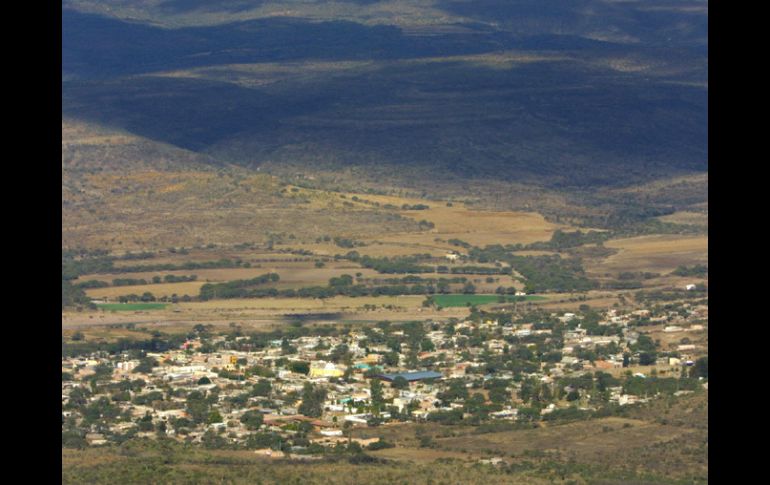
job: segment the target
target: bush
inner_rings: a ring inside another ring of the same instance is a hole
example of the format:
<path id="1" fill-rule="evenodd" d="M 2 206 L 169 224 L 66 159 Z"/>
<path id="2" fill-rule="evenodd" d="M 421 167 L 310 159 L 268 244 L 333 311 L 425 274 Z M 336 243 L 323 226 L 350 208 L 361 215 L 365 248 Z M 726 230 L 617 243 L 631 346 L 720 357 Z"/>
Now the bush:
<path id="1" fill-rule="evenodd" d="M 371 450 L 372 451 L 382 449 L 391 448 L 395 447 L 395 445 L 391 443 L 384 441 L 381 437 L 378 442 L 370 443 L 366 448 L 367 450 Z"/>

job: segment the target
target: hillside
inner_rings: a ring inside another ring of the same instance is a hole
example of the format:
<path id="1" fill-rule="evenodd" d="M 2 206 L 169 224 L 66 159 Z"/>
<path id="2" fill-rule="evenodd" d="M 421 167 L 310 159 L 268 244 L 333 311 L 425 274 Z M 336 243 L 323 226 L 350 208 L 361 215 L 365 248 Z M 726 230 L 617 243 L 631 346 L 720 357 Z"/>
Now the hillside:
<path id="1" fill-rule="evenodd" d="M 551 2 L 547 8 L 530 1 L 348 2 L 219 2 L 215 5 L 192 2 L 96 2 L 72 0 L 63 9 L 63 114 L 72 119 L 122 129 L 139 136 L 251 169 L 256 168 L 287 178 L 299 172 L 320 176 L 329 172 L 356 188 L 383 184 L 446 194 L 491 181 L 567 192 L 570 197 L 580 197 L 586 188 L 623 187 L 669 178 L 698 175 L 707 171 L 707 12 L 705 2 Z"/>
<path id="2" fill-rule="evenodd" d="M 340 202 L 310 204 L 306 198 L 300 197 L 274 176 L 211 163 L 211 159 L 193 152 L 157 142 L 124 132 L 65 119 L 62 126 L 62 243 L 64 248 L 110 249 L 120 251 L 175 246 L 217 244 L 233 245 L 248 242 L 265 242 L 274 235 L 290 239 L 300 236 L 314 239 L 329 234 L 356 235 L 420 230 L 417 222 L 394 213 L 363 206 L 350 210 Z"/>

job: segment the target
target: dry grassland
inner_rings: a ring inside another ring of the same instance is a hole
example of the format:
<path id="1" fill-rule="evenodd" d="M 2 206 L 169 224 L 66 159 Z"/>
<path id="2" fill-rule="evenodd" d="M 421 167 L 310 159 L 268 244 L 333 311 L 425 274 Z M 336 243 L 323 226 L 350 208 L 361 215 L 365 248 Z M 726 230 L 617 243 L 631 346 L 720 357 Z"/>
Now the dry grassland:
<path id="1" fill-rule="evenodd" d="M 146 337 L 146 335 L 141 333 L 122 328 L 114 328 L 103 325 L 94 325 L 90 326 L 86 326 L 81 332 L 84 336 L 86 341 L 114 341 L 120 339 L 134 339 Z M 63 329 L 62 330 L 62 336 L 69 339 L 77 331 L 73 328 Z"/>
<path id="2" fill-rule="evenodd" d="M 156 297 L 170 297 L 175 294 L 179 296 L 189 295 L 190 296 L 197 296 L 201 286 L 206 282 L 198 281 L 187 282 L 160 284 L 120 286 L 88 289 L 86 293 L 89 297 L 97 299 L 102 299 L 106 298 L 115 299 L 120 296 L 133 294 L 140 295 L 146 292 L 150 292 Z"/>
<path id="3" fill-rule="evenodd" d="M 708 226 L 708 214 L 703 212 L 679 211 L 672 214 L 660 217 L 657 218 L 663 222 L 689 225 Z"/>
<path id="4" fill-rule="evenodd" d="M 599 291 L 590 291 L 585 293 L 544 294 L 543 296 L 548 296 L 549 300 L 527 302 L 527 304 L 537 305 L 540 308 L 552 310 L 574 310 L 578 309 L 580 305 L 588 305 L 594 308 L 611 308 L 613 304 L 618 302 L 618 295 L 625 292 L 619 291 L 615 292 Z M 586 299 L 577 299 L 584 297 Z"/>
<path id="5" fill-rule="evenodd" d="M 352 309 L 360 307 L 366 304 L 379 306 L 384 305 L 391 305 L 408 308 L 419 308 L 426 297 L 419 295 L 409 295 L 407 296 L 354 297 L 341 296 L 325 299 L 297 298 L 272 298 L 215 300 L 203 302 L 188 302 L 178 304 L 183 312 L 193 312 L 201 310 L 231 310 L 235 309 L 244 310 L 307 310 L 322 311 Z"/>
<path id="6" fill-rule="evenodd" d="M 431 463 L 438 459 L 447 458 L 464 461 L 480 459 L 484 455 L 470 453 L 422 448 L 397 447 L 369 452 L 374 456 L 381 458 L 418 463 Z"/>
<path id="7" fill-rule="evenodd" d="M 267 175 L 246 175 L 233 168 L 223 172 L 184 170 L 169 170 L 161 171 L 140 167 L 131 172 L 99 173 L 79 173 L 63 170 L 63 186 L 62 243 L 64 247 L 94 247 L 124 250 L 141 250 L 210 244 L 229 245 L 247 242 L 265 243 L 271 234 L 282 234 L 291 240 L 310 242 L 323 235 L 354 237 L 417 230 L 417 224 L 390 211 L 379 210 L 373 207 L 349 208 L 340 204 L 327 205 L 290 192 L 282 192 L 283 188 L 277 178 Z"/>
<path id="8" fill-rule="evenodd" d="M 637 420 L 614 417 L 605 418 L 536 429 L 474 435 L 452 438 L 440 438 L 436 440 L 443 449 L 462 451 L 467 450 L 491 450 L 504 455 L 521 455 L 525 450 L 557 451 L 575 456 L 581 461 L 598 459 L 621 448 L 632 448 L 670 440 L 686 432 L 685 430 Z M 610 427 L 611 432 L 602 432 L 602 426 Z M 627 423 L 631 427 L 624 427 Z"/>
<path id="9" fill-rule="evenodd" d="M 438 255 L 447 250 L 459 249 L 445 242 L 449 239 L 460 239 L 475 245 L 528 243 L 548 240 L 556 229 L 569 229 L 568 226 L 550 223 L 539 214 L 531 212 L 499 211 L 475 210 L 460 202 L 453 203 L 452 207 L 447 207 L 447 201 L 433 200 L 385 195 L 360 194 L 350 193 L 340 194 L 311 189 L 292 187 L 294 197 L 301 197 L 309 200 L 312 207 L 335 207 L 347 203 L 358 209 L 371 209 L 373 203 L 379 203 L 381 208 L 387 204 L 395 206 L 399 214 L 417 221 L 424 220 L 431 222 L 436 226 L 431 230 L 419 233 L 395 234 L 385 237 L 372 236 L 363 239 L 367 242 L 382 243 L 377 246 L 368 246 L 355 249 L 361 253 L 382 256 L 389 256 L 420 253 L 427 253 Z M 403 204 L 414 205 L 420 204 L 430 206 L 424 210 L 401 210 Z"/>
<path id="10" fill-rule="evenodd" d="M 668 273 L 680 265 L 708 264 L 708 236 L 651 235 L 607 241 L 604 246 L 620 250 L 615 254 L 600 261 L 586 261 L 586 269 L 589 273 L 602 275 L 607 273 L 634 272 L 644 271 L 649 272 Z"/>
<path id="11" fill-rule="evenodd" d="M 473 245 L 482 247 L 489 244 L 512 244 L 519 243 L 526 244 L 538 241 L 548 241 L 555 230 L 567 227 L 548 222 L 540 214 L 525 212 L 504 212 L 472 210 L 458 205 L 451 207 L 432 205 L 430 209 L 419 211 L 403 211 L 404 215 L 418 220 L 425 219 L 435 224 L 435 228 L 429 233 L 432 238 L 439 237 L 446 240 L 451 239 L 460 239 Z M 392 236 L 388 238 L 380 238 L 384 241 L 398 241 Z"/>

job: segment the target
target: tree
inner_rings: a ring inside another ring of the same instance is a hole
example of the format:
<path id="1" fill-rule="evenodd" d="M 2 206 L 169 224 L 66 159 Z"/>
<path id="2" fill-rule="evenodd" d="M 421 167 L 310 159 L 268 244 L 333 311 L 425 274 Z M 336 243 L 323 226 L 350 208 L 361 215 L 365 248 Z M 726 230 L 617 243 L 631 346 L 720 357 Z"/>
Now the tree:
<path id="1" fill-rule="evenodd" d="M 641 352 L 639 355 L 639 364 L 642 365 L 651 365 L 655 364 L 656 358 L 656 354 L 653 352 Z"/>
<path id="2" fill-rule="evenodd" d="M 345 421 L 343 425 L 343 431 L 346 435 L 348 439 L 348 446 L 349 448 L 351 444 L 352 424 L 350 421 Z"/>
<path id="3" fill-rule="evenodd" d="M 436 397 L 442 401 L 447 406 L 450 402 L 459 400 L 464 401 L 468 399 L 469 395 L 467 388 L 464 381 L 460 379 L 455 379 L 447 382 L 448 385 L 446 390 L 437 394 Z"/>
<path id="4" fill-rule="evenodd" d="M 272 387 L 270 381 L 266 379 L 261 379 L 253 386 L 252 393 L 251 391 L 252 396 L 267 396 L 271 393 Z"/>
<path id="5" fill-rule="evenodd" d="M 382 385 L 379 379 L 374 378 L 370 380 L 371 403 L 375 413 L 378 414 L 380 408 L 384 402 L 383 397 Z"/>
<path id="6" fill-rule="evenodd" d="M 320 417 L 323 412 L 323 404 L 326 398 L 327 391 L 321 387 L 317 387 L 309 383 L 306 383 L 303 389 L 302 402 L 298 409 L 301 414 L 310 417 Z"/>
<path id="7" fill-rule="evenodd" d="M 210 407 L 204 395 L 197 391 L 193 391 L 188 395 L 186 405 L 186 410 L 194 422 L 198 424 L 205 422 L 208 417 Z"/>
<path id="8" fill-rule="evenodd" d="M 397 352 L 389 352 L 384 355 L 384 363 L 388 366 L 397 366 L 399 363 L 400 358 L 400 354 Z"/>
<path id="9" fill-rule="evenodd" d="M 95 368 L 95 373 L 93 377 L 96 380 L 103 380 L 111 378 L 114 370 L 113 366 L 109 363 L 99 363 Z"/>
<path id="10" fill-rule="evenodd" d="M 138 423 L 138 427 L 139 431 L 144 431 L 146 432 L 154 430 L 154 426 L 152 421 L 152 417 L 149 412 L 146 412 L 145 416 L 139 419 Z"/>
<path id="11" fill-rule="evenodd" d="M 405 389 L 409 388 L 409 383 L 404 377 L 399 375 L 393 380 L 391 386 L 396 389 Z"/>
<path id="12" fill-rule="evenodd" d="M 220 449 L 226 447 L 227 443 L 226 439 L 216 433 L 213 429 L 208 429 L 201 438 L 201 442 L 205 448 L 212 449 Z"/>
<path id="13" fill-rule="evenodd" d="M 254 410 L 250 410 L 241 415 L 240 421 L 250 430 L 256 430 L 260 428 L 263 423 L 264 419 L 262 413 Z"/>
<path id="14" fill-rule="evenodd" d="M 140 360 L 140 364 L 135 367 L 132 372 L 137 373 L 148 373 L 152 372 L 152 368 L 158 365 L 158 362 L 154 358 L 150 357 L 145 357 Z"/>
<path id="15" fill-rule="evenodd" d="M 310 370 L 310 363 L 305 361 L 294 361 L 289 363 L 289 370 L 295 373 L 299 373 L 307 375 Z"/>
<path id="16" fill-rule="evenodd" d="M 692 377 L 703 377 L 704 379 L 708 379 L 708 356 L 697 359 L 692 369 L 691 373 Z"/>

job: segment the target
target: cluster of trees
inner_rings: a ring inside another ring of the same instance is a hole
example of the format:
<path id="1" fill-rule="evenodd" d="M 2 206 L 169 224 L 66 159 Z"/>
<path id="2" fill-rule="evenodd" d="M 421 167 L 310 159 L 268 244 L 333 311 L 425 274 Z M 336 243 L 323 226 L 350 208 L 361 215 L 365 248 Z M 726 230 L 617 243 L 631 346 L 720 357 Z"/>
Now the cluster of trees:
<path id="1" fill-rule="evenodd" d="M 707 288 L 703 285 L 696 285 L 695 291 L 690 291 L 682 289 L 652 290 L 635 292 L 634 299 L 638 302 L 648 304 L 653 302 L 666 301 L 672 301 L 681 299 L 696 298 L 702 298 L 707 290 Z"/>
<path id="2" fill-rule="evenodd" d="M 380 258 L 368 256 L 361 256 L 356 252 L 349 252 L 346 256 L 347 259 L 358 263 L 367 268 L 373 269 L 381 273 L 426 273 L 435 271 L 435 267 L 418 264 L 420 260 L 431 259 L 431 255 L 422 255 L 398 257 L 391 258 L 385 257 Z"/>
<path id="3" fill-rule="evenodd" d="M 519 256 L 512 254 L 512 249 L 507 246 L 497 245 L 489 245 L 482 249 L 475 247 L 469 251 L 469 257 L 475 261 L 482 262 L 505 261 L 526 278 L 525 291 L 532 293 L 550 291 L 566 292 L 571 291 L 585 291 L 597 288 L 598 283 L 585 277 L 581 261 L 577 258 L 563 258 L 559 255 L 525 256 Z"/>
<path id="4" fill-rule="evenodd" d="M 188 276 L 184 275 L 178 275 L 180 276 L 168 274 L 163 277 L 163 282 L 168 283 L 191 282 L 197 280 L 197 275 L 193 274 Z M 158 283 L 161 281 L 156 281 L 157 276 L 152 278 L 154 283 Z"/>
<path id="5" fill-rule="evenodd" d="M 672 273 L 674 275 L 686 277 L 700 277 L 708 275 L 708 266 L 704 265 L 696 264 L 695 266 L 689 267 L 685 265 L 678 266 Z"/>
<path id="6" fill-rule="evenodd" d="M 138 253 L 132 253 L 130 251 L 117 259 L 126 260 L 139 260 L 152 259 L 157 255 L 155 253 L 146 251 Z"/>
<path id="7" fill-rule="evenodd" d="M 463 409 L 454 409 L 447 411 L 438 411 L 432 412 L 427 415 L 427 421 L 432 422 L 448 425 L 458 424 L 462 422 L 463 418 Z"/>
<path id="8" fill-rule="evenodd" d="M 395 278 L 375 279 L 371 280 L 375 283 L 398 284 L 413 284 L 417 283 L 429 285 L 436 284 L 458 284 L 467 282 L 467 278 L 463 277 L 441 278 L 428 278 L 412 275 L 401 278 Z"/>
<path id="9" fill-rule="evenodd" d="M 549 256 L 512 256 L 508 262 L 521 274 L 526 278 L 525 291 L 531 293 L 550 291 L 564 292 L 587 291 L 599 287 L 598 283 L 585 277 L 581 261 L 575 258 L 564 259 L 557 255 Z"/>
<path id="10" fill-rule="evenodd" d="M 79 288 L 83 289 L 94 288 L 102 288 L 110 286 L 108 282 L 96 280 L 88 280 L 73 285 Z"/>
<path id="11" fill-rule="evenodd" d="M 153 302 L 157 300 L 153 293 L 149 292 L 145 292 L 141 295 L 132 294 L 126 295 L 122 295 L 117 298 L 120 303 L 137 302 Z"/>
<path id="12" fill-rule="evenodd" d="M 62 279 L 62 309 L 73 306 L 82 305 L 91 308 L 95 308 L 89 297 L 85 293 L 82 288 L 72 284 L 69 280 Z"/>
<path id="13" fill-rule="evenodd" d="M 436 226 L 435 225 L 434 223 L 423 219 L 418 222 L 419 227 L 424 230 L 427 229 L 432 229 Z"/>
<path id="14" fill-rule="evenodd" d="M 121 278 L 117 279 L 112 279 L 112 286 L 125 286 L 142 285 L 146 285 L 147 281 L 144 279 Z"/>
<path id="15" fill-rule="evenodd" d="M 113 263 L 116 258 L 107 256 L 86 257 L 76 259 L 74 255 L 67 252 L 62 252 L 62 280 L 69 280 L 75 279 L 84 274 L 103 273 L 107 273 L 111 272 L 115 269 Z"/>
<path id="16" fill-rule="evenodd" d="M 586 244 L 601 244 L 612 236 L 611 232 L 588 231 L 586 234 L 579 230 L 574 232 L 568 232 L 557 229 L 552 235 L 551 239 L 547 242 L 537 242 L 529 244 L 524 248 L 535 250 L 560 250 L 577 247 Z"/>
<path id="17" fill-rule="evenodd" d="M 166 263 L 162 264 L 127 266 L 115 267 L 111 272 L 122 273 L 137 272 L 186 270 L 207 269 L 223 268 L 250 267 L 250 263 L 238 259 L 232 260 L 228 258 L 222 258 L 218 260 L 206 261 L 198 262 L 190 261 L 179 264 Z"/>
<path id="18" fill-rule="evenodd" d="M 644 378 L 632 376 L 626 379 L 623 384 L 623 392 L 627 394 L 631 394 L 639 396 L 653 396 L 659 393 L 671 395 L 680 390 L 698 390 L 701 384 L 697 378 L 675 378 L 673 377 L 665 378 L 650 376 Z"/>
<path id="19" fill-rule="evenodd" d="M 297 289 L 255 288 L 225 288 L 231 283 L 225 283 L 214 285 L 210 284 L 204 285 L 201 289 L 201 299 L 224 298 L 292 297 L 317 298 L 328 298 L 340 295 L 356 297 L 365 296 L 371 296 L 428 295 L 438 293 L 447 293 L 451 292 L 450 283 L 461 281 L 468 281 L 464 278 L 460 279 L 447 279 L 443 278 L 435 279 L 421 279 L 422 282 L 411 284 L 373 285 L 355 284 L 352 276 L 346 274 L 331 278 L 328 286 L 305 287 Z M 475 293 L 475 287 L 467 282 L 462 291 L 468 293 Z M 415 277 L 408 277 L 397 280 L 404 281 L 412 281 Z"/>
<path id="20" fill-rule="evenodd" d="M 102 256 L 82 259 L 62 258 L 62 279 L 74 279 L 82 275 L 90 274 L 113 273 L 152 272 L 186 270 L 245 267 L 250 267 L 250 263 L 237 259 L 233 260 L 226 258 L 217 260 L 197 262 L 191 261 L 178 264 L 167 263 L 159 264 L 115 266 L 113 262 L 119 258 L 112 256 Z"/>
<path id="21" fill-rule="evenodd" d="M 274 273 L 269 273 L 249 279 L 237 280 L 221 283 L 214 284 L 210 283 L 204 284 L 200 289 L 199 298 L 203 301 L 218 298 L 226 299 L 231 298 L 243 298 L 252 296 L 252 287 L 269 283 L 277 282 L 280 278 L 278 274 Z"/>
<path id="22" fill-rule="evenodd" d="M 334 237 L 333 240 L 334 244 L 340 247 L 345 248 L 352 248 L 358 245 L 356 243 L 354 240 L 347 238 L 338 237 Z"/>
<path id="23" fill-rule="evenodd" d="M 463 248 L 469 249 L 473 246 L 472 245 L 466 242 L 459 239 L 449 239 L 447 242 L 452 245 L 460 247 L 465 247 Z"/>

